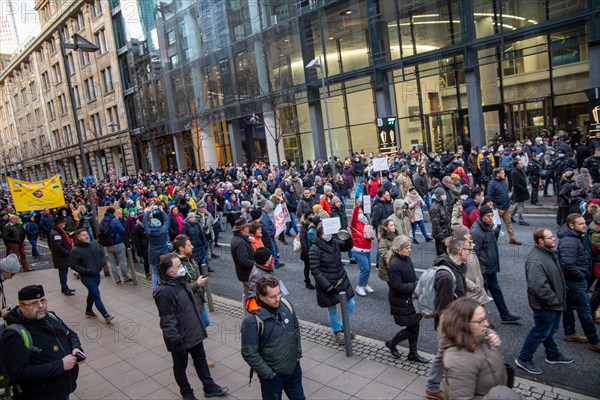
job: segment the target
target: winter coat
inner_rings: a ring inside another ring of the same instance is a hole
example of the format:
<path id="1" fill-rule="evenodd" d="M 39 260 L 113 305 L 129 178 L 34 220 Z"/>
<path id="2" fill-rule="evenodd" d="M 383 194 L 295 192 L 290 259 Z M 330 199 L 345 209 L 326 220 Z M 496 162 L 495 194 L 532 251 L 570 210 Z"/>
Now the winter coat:
<path id="1" fill-rule="evenodd" d="M 310 245 L 309 247 L 308 240 L 308 234 L 309 226 L 303 223 L 301 223 L 299 234 L 301 246 L 300 259 L 303 261 L 308 260 L 308 256 Z"/>
<path id="2" fill-rule="evenodd" d="M 388 217 L 388 219 L 392 220 L 395 224 L 398 235 L 405 235 L 410 237 L 412 230 L 410 220 L 410 211 L 404 207 L 405 203 L 406 203 L 404 199 L 396 199 L 393 203 L 393 214 Z"/>
<path id="3" fill-rule="evenodd" d="M 169 227 L 169 236 L 172 242 L 177 235 L 178 235 L 182 233 L 183 224 L 184 220 L 182 215 L 180 214 L 171 214 L 169 217 L 170 222 Z"/>
<path id="4" fill-rule="evenodd" d="M 354 184 L 354 179 L 356 175 L 354 169 L 350 166 L 344 166 L 343 171 L 344 184 L 345 184 L 347 188 L 352 188 Z"/>
<path id="5" fill-rule="evenodd" d="M 298 202 L 297 211 L 296 210 L 296 215 L 299 219 L 307 212 L 313 212 L 313 205 L 317 204 L 316 200 L 312 195 L 309 199 L 305 199 L 303 194 L 301 198 Z"/>
<path id="6" fill-rule="evenodd" d="M 500 256 L 496 236 L 492 225 L 488 226 L 479 219 L 473 224 L 470 230 L 471 235 L 474 245 L 474 250 L 479 260 L 481 268 L 481 272 L 484 274 L 491 274 L 499 272 L 500 268 Z"/>
<path id="7" fill-rule="evenodd" d="M 329 213 L 330 218 L 332 218 L 339 217 L 340 219 L 341 229 L 347 230 L 348 228 L 348 219 L 345 208 L 342 203 L 342 207 L 338 208 L 333 205 L 332 205 L 330 210 Z"/>
<path id="8" fill-rule="evenodd" d="M 565 223 L 559 230 L 557 234 L 559 239 L 558 246 L 558 256 L 561 268 L 563 272 L 565 280 L 579 281 L 583 281 L 587 280 L 591 273 L 592 264 L 591 259 L 583 244 L 583 235 L 571 229 Z"/>
<path id="9" fill-rule="evenodd" d="M 0 339 L 0 356 L 12 384 L 18 385 L 23 389 L 23 393 L 15 393 L 15 400 L 39 400 L 63 398 L 75 391 L 79 369 L 79 365 L 68 371 L 64 371 L 63 367 L 62 358 L 71 354 L 74 349 L 84 350 L 76 333 L 57 317 L 55 318 L 47 314 L 45 318 L 38 320 L 30 320 L 23 316 L 19 307 L 14 307 L 7 316 L 6 321 L 10 324 L 21 324 L 30 334 L 34 345 L 40 351 L 32 351 L 26 348 L 22 337 L 19 332 L 8 328 Z"/>
<path id="10" fill-rule="evenodd" d="M 150 264 L 158 266 L 160 256 L 169 252 L 168 232 L 170 223 L 170 218 L 164 211 L 162 214 L 164 223 L 159 227 L 154 227 L 150 226 L 150 211 L 145 214 L 143 221 L 145 232 L 148 238 L 148 256 Z"/>
<path id="11" fill-rule="evenodd" d="M 136 250 L 136 254 L 142 257 L 148 257 L 148 238 L 145 232 L 144 227 L 142 220 L 137 219 L 134 231 L 135 244 Z"/>
<path id="12" fill-rule="evenodd" d="M 297 362 L 302 357 L 301 340 L 299 322 L 294 310 L 289 309 L 285 303 L 281 301 L 277 310 L 264 306 L 246 315 L 241 326 L 241 354 L 244 359 L 261 379 L 268 379 L 276 374 L 291 375 L 296 367 Z M 262 334 L 259 334 L 257 323 L 257 316 L 262 320 L 263 324 Z"/>
<path id="13" fill-rule="evenodd" d="M 269 275 L 275 276 L 275 272 L 273 266 L 268 267 L 266 266 L 255 264 L 252 269 L 249 276 L 248 283 L 248 293 L 247 297 L 256 297 L 255 288 L 256 288 L 256 284 L 259 279 L 264 276 Z"/>
<path id="14" fill-rule="evenodd" d="M 506 385 L 507 379 L 505 360 L 498 350 L 490 346 L 486 339 L 481 337 L 474 352 L 459 348 L 448 343 L 441 343 L 445 349 L 443 355 L 444 374 L 443 387 L 445 399 L 450 400 L 475 399 L 482 399 L 494 387 L 500 385 Z"/>
<path id="15" fill-rule="evenodd" d="M 524 170 L 520 169 L 515 166 L 511 171 L 512 185 L 513 186 L 512 199 L 516 202 L 523 202 L 529 200 L 530 196 L 527 184 L 527 179 Z"/>
<path id="16" fill-rule="evenodd" d="M 39 236 L 39 230 L 37 224 L 32 220 L 30 220 L 25 223 L 25 227 L 24 227 L 26 234 L 27 239 L 30 240 L 37 240 Z"/>
<path id="17" fill-rule="evenodd" d="M 254 250 L 248 237 L 238 231 L 239 232 L 234 232 L 231 242 L 230 249 L 236 272 L 237 277 L 240 282 L 248 282 L 251 271 L 255 263 L 254 258 Z"/>
<path id="18" fill-rule="evenodd" d="M 185 276 L 173 278 L 164 274 L 160 274 L 161 285 L 159 285 L 155 295 L 155 302 L 157 306 L 160 320 L 159 324 L 162 331 L 166 347 L 169 352 L 177 352 L 189 349 L 199 344 L 207 337 L 205 328 L 201 320 L 195 301 L 194 296 L 189 285 L 187 284 Z"/>
<path id="19" fill-rule="evenodd" d="M 470 153 L 467 159 L 467 170 L 472 174 L 478 174 L 479 172 L 478 158 L 478 154 Z"/>
<path id="20" fill-rule="evenodd" d="M 463 211 L 462 214 L 462 224 L 466 226 L 469 230 L 475 222 L 479 216 L 479 209 L 477 204 L 472 198 L 466 198 L 462 204 Z"/>
<path id="21" fill-rule="evenodd" d="M 377 266 L 378 271 L 378 275 L 381 279 L 385 281 L 389 281 L 389 275 L 387 261 L 387 254 L 392 245 L 393 241 L 399 234 L 397 228 L 396 232 L 391 232 L 386 229 L 383 225 L 380 225 L 378 229 L 378 245 L 380 257 L 379 258 L 379 262 Z"/>
<path id="22" fill-rule="evenodd" d="M 492 198 L 495 207 L 499 210 L 505 210 L 510 208 L 510 201 L 508 188 L 507 183 L 503 180 L 498 179 L 494 179 L 489 182 L 487 190 L 487 196 Z"/>
<path id="23" fill-rule="evenodd" d="M 413 177 L 416 190 L 420 196 L 424 196 L 428 194 L 429 190 L 429 186 L 427 180 L 427 175 L 415 174 Z"/>
<path id="24" fill-rule="evenodd" d="M 290 214 L 293 213 L 295 214 L 297 211 L 298 202 L 295 193 L 293 193 L 289 191 L 288 190 L 285 194 L 285 199 L 286 205 Z"/>
<path id="25" fill-rule="evenodd" d="M 54 218 L 52 214 L 42 214 L 40 217 L 40 228 L 43 233 L 48 234 L 51 229 L 52 229 L 54 222 Z"/>
<path id="26" fill-rule="evenodd" d="M 2 236 L 5 241 L 12 244 L 19 244 L 23 243 L 26 237 L 26 233 L 24 227 L 18 223 L 14 225 L 10 224 L 11 223 L 6 223 L 3 228 Z"/>
<path id="27" fill-rule="evenodd" d="M 369 195 L 371 198 L 375 198 L 380 187 L 381 187 L 381 183 L 380 179 L 376 178 L 370 180 L 367 185 L 367 191 Z"/>
<path id="28" fill-rule="evenodd" d="M 75 239 L 75 244 L 70 253 L 69 266 L 82 277 L 99 277 L 101 272 L 106 264 L 106 259 L 103 251 L 97 244 L 97 242 L 85 243 Z"/>
<path id="29" fill-rule="evenodd" d="M 200 260 L 200 261 L 204 258 L 206 249 L 209 245 L 209 243 L 205 236 L 204 232 L 200 224 L 196 221 L 192 223 L 190 220 L 185 221 L 183 226 L 182 233 L 188 236 L 193 246 L 193 256 L 195 260 Z"/>
<path id="30" fill-rule="evenodd" d="M 484 277 L 483 279 L 480 263 L 478 257 L 472 250 L 466 262 L 466 274 L 465 278 L 466 290 L 466 296 L 472 298 L 480 304 L 482 305 L 487 303 L 491 300 L 488 296 L 484 286 Z"/>
<path id="31" fill-rule="evenodd" d="M 430 210 L 430 214 L 432 227 L 432 237 L 437 240 L 442 241 L 446 239 L 447 237 L 452 236 L 451 225 L 451 219 L 445 204 L 434 196 L 432 200 L 432 205 Z"/>
<path id="32" fill-rule="evenodd" d="M 329 242 L 324 242 L 320 237 L 315 237 L 309 252 L 309 258 L 310 268 L 316 284 L 316 288 L 317 302 L 320 307 L 325 308 L 338 304 L 340 302 L 338 293 L 342 291 L 346 291 L 348 299 L 352 298 L 354 294 L 351 283 L 341 260 L 341 252 L 351 250 L 353 246 L 353 241 L 351 236 L 345 241 L 341 240 L 334 236 Z M 339 279 L 342 279 L 342 283 L 336 288 Z"/>
<path id="33" fill-rule="evenodd" d="M 358 204 L 354 208 L 350 223 L 351 233 L 353 236 L 353 241 L 354 247 L 359 249 L 370 250 L 372 245 L 372 239 L 367 239 L 363 237 L 365 224 L 359 220 L 359 215 L 361 210 Z"/>
<path id="34" fill-rule="evenodd" d="M 188 257 L 184 255 L 181 255 L 176 252 L 173 253 L 177 255 L 182 264 L 186 270 L 186 281 L 190 287 L 194 297 L 195 303 L 199 311 L 203 306 L 205 302 L 205 287 L 197 283 L 198 278 L 203 274 L 192 253 L 192 257 Z"/>
<path id="35" fill-rule="evenodd" d="M 438 270 L 434 279 L 434 289 L 436 294 L 434 302 L 435 308 L 437 314 L 436 321 L 438 321 L 441 314 L 448 305 L 457 298 L 462 297 L 466 295 L 466 284 L 465 279 L 466 265 L 458 265 L 452 261 L 448 255 L 444 253 L 436 258 L 433 262 L 432 266 L 446 266 L 453 272 L 449 272 L 445 270 Z M 455 283 L 455 288 L 453 293 L 452 290 L 453 280 Z M 454 274 L 454 280 L 452 277 L 450 274 Z"/>
<path id="36" fill-rule="evenodd" d="M 386 219 L 393 214 L 393 205 L 392 201 L 384 201 L 377 197 L 376 197 L 373 203 L 371 218 L 371 221 L 374 228 L 377 229 L 381 222 Z"/>
<path id="37" fill-rule="evenodd" d="M 536 244 L 531 250 L 525 261 L 525 270 L 527 282 L 527 296 L 530 307 L 535 310 L 544 310 L 563 311 L 566 304 L 566 297 L 567 293 L 565 281 L 560 265 L 557 251 L 553 249 L 548 249 Z"/>
<path id="38" fill-rule="evenodd" d="M 390 261 L 389 267 L 389 289 L 388 298 L 391 310 L 395 323 L 400 326 L 412 326 L 418 324 L 422 316 L 417 313 L 414 307 L 412 296 L 418 280 L 414 268 L 412 261 L 409 256 L 403 256 L 395 254 Z"/>
<path id="39" fill-rule="evenodd" d="M 48 246 L 51 252 L 54 268 L 59 269 L 67 269 L 69 266 L 70 252 L 71 254 L 72 247 L 69 243 L 65 237 L 66 231 L 65 233 L 59 232 L 55 226 L 50 232 L 48 239 Z"/>
<path id="40" fill-rule="evenodd" d="M 104 217 L 103 221 L 107 221 L 109 228 L 111 234 L 113 238 L 113 246 L 118 244 L 123 243 L 124 239 L 123 239 L 126 232 L 124 227 L 120 220 L 110 213 L 106 213 Z M 66 231 L 66 226 L 65 229 Z"/>
<path id="41" fill-rule="evenodd" d="M 423 210 L 423 206 L 426 204 L 420 195 L 414 197 L 409 194 L 404 198 L 412 215 L 412 219 L 416 222 L 422 221 L 424 219 Z"/>

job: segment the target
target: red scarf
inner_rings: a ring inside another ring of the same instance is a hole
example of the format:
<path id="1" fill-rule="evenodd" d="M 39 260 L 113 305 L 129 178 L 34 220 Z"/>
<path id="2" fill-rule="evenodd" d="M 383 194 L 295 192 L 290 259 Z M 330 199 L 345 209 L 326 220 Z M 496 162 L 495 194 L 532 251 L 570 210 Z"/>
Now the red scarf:
<path id="1" fill-rule="evenodd" d="M 71 248 L 73 248 L 74 244 L 74 242 L 70 235 L 63 229 L 57 226 L 54 227 L 61 233 L 61 234 L 65 239 Z"/>

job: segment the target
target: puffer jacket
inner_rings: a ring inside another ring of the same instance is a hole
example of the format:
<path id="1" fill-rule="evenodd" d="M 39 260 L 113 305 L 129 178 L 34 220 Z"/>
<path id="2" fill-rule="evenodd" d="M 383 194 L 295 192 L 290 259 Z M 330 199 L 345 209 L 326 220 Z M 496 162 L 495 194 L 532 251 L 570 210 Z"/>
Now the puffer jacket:
<path id="1" fill-rule="evenodd" d="M 11 329 L 5 331 L 0 340 L 0 354 L 4 365 L 12 384 L 20 385 L 23 390 L 22 394 L 15 391 L 14 399 L 19 400 L 37 400 L 63 398 L 75 391 L 79 369 L 79 365 L 68 371 L 63 370 L 62 358 L 72 353 L 75 348 L 85 351 L 82 347 L 78 335 L 61 320 L 48 315 L 40 320 L 31 320 L 23 316 L 19 307 L 14 307 L 7 316 L 6 321 L 10 324 L 21 324 L 31 335 L 34 346 L 38 347 L 40 351 L 31 351 L 25 347 L 23 339 L 19 333 Z"/>
<path id="2" fill-rule="evenodd" d="M 270 379 L 274 374 L 291 375 L 295 368 L 298 361 L 302 355 L 300 330 L 298 320 L 294 311 L 289 309 L 282 300 L 279 304 L 278 310 L 268 307 L 259 301 L 260 308 L 246 315 L 241 326 L 241 354 L 244 359 L 261 379 Z M 257 315 L 263 322 L 263 330 L 262 335 L 258 334 Z"/>
<path id="3" fill-rule="evenodd" d="M 412 230 L 410 220 L 410 213 L 408 209 L 404 207 L 405 203 L 406 203 L 404 199 L 396 199 L 393 204 L 393 208 L 394 210 L 393 214 L 388 217 L 388 219 L 392 220 L 395 224 L 398 235 L 405 235 L 411 238 Z"/>
<path id="4" fill-rule="evenodd" d="M 414 307 L 412 296 L 418 280 L 414 268 L 412 261 L 409 256 L 403 256 L 395 254 L 391 260 L 389 266 L 389 289 L 388 298 L 390 305 L 391 313 L 394 317 L 395 323 L 400 326 L 412 326 L 418 324 L 422 316 L 417 313 Z"/>
<path id="5" fill-rule="evenodd" d="M 491 347 L 485 338 L 481 337 L 474 352 L 459 348 L 448 343 L 441 343 L 444 350 L 443 358 L 444 372 L 444 378 L 443 387 L 445 399 L 449 400 L 470 399 L 482 399 L 494 387 L 500 385 L 506 385 L 507 379 L 505 360 L 498 350 Z"/>
<path id="6" fill-rule="evenodd" d="M 103 250 L 99 248 L 96 242 L 85 243 L 75 239 L 75 245 L 70 253 L 69 266 L 82 277 L 99 277 L 100 273 L 103 269 L 106 263 L 106 259 Z"/>
<path id="7" fill-rule="evenodd" d="M 146 234 L 148 238 L 148 251 L 149 263 L 153 265 L 158 265 L 160 255 L 167 254 L 169 251 L 168 234 L 170 222 L 169 216 L 164 212 L 162 212 L 163 220 L 164 221 L 160 227 L 154 227 L 150 226 L 150 212 L 147 212 L 144 217 L 143 221 Z"/>
<path id="8" fill-rule="evenodd" d="M 462 214 L 462 224 L 466 226 L 469 230 L 473 225 L 479 216 L 479 209 L 477 204 L 472 198 L 466 198 L 462 204 L 463 211 Z"/>
<path id="9" fill-rule="evenodd" d="M 354 294 L 351 283 L 341 260 L 341 252 L 351 250 L 353 246 L 353 241 L 351 236 L 345 241 L 341 240 L 334 236 L 329 242 L 325 242 L 316 235 L 309 251 L 309 260 L 311 272 L 315 280 L 316 286 L 317 302 L 320 307 L 325 308 L 338 304 L 340 302 L 338 293 L 342 291 L 346 291 L 348 299 L 352 298 Z M 335 289 L 339 279 L 342 279 L 342 283 Z M 325 291 L 330 287 L 331 291 Z"/>
<path id="10" fill-rule="evenodd" d="M 563 272 L 565 280 L 579 281 L 583 281 L 587 280 L 591 273 L 591 259 L 584 246 L 582 234 L 576 232 L 564 224 L 559 230 L 557 234 L 559 239 L 558 246 L 558 256 L 561 268 Z"/>
<path id="11" fill-rule="evenodd" d="M 380 225 L 378 229 L 378 245 L 380 257 L 379 258 L 379 262 L 377 266 L 379 278 L 385 281 L 389 281 L 389 275 L 387 261 L 387 254 L 392 245 L 394 239 L 399 235 L 398 230 L 395 232 L 391 232 L 386 229 L 383 225 Z"/>
<path id="12" fill-rule="evenodd" d="M 553 249 L 548 249 L 536 244 L 531 250 L 525 261 L 525 268 L 527 283 L 527 296 L 530 307 L 535 310 L 547 310 L 562 311 L 566 303 L 566 289 L 565 280 L 559 263 L 557 251 Z"/>
<path id="13" fill-rule="evenodd" d="M 447 237 L 452 236 L 451 225 L 451 220 L 450 215 L 444 203 L 440 200 L 439 200 L 434 196 L 432 201 L 432 205 L 430 210 L 430 214 L 432 226 L 432 237 L 437 240 L 442 241 L 446 239 Z"/>
<path id="14" fill-rule="evenodd" d="M 373 203 L 372 212 L 372 216 L 371 221 L 374 228 L 377 229 L 380 223 L 391 215 L 393 214 L 393 203 L 390 201 L 383 201 L 378 197 L 376 197 Z"/>
<path id="15" fill-rule="evenodd" d="M 201 226 L 198 221 L 192 222 L 188 220 L 185 221 L 183 226 L 182 233 L 188 236 L 193 246 L 193 257 L 197 260 L 201 260 L 204 258 L 206 249 L 209 245 L 208 241 Z"/>
<path id="16" fill-rule="evenodd" d="M 474 250 L 480 262 L 481 270 L 483 274 L 491 274 L 499 272 L 500 268 L 500 256 L 496 236 L 492 225 L 488 226 L 481 221 L 481 218 L 478 218 L 471 228 L 470 231 L 474 245 L 475 245 Z"/>
<path id="17" fill-rule="evenodd" d="M 161 327 L 166 347 L 169 352 L 175 352 L 189 349 L 197 345 L 207 337 L 205 328 L 201 321 L 192 291 L 186 281 L 186 276 L 173 278 L 164 274 L 160 274 L 161 285 L 159 285 L 155 295 L 155 302 L 158 309 Z"/>

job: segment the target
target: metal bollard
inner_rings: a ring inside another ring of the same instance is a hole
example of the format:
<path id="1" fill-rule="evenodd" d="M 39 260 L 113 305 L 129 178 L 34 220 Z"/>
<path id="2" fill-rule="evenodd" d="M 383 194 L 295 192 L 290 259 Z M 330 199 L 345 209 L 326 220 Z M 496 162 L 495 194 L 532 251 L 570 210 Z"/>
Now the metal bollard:
<path id="1" fill-rule="evenodd" d="M 110 271 L 110 264 L 109 266 L 110 261 L 105 247 L 103 246 L 98 242 L 99 247 L 103 250 L 105 257 L 106 262 L 103 268 L 103 272 L 105 277 L 109 277 L 111 276 Z"/>
<path id="2" fill-rule="evenodd" d="M 209 280 L 207 280 L 204 286 L 205 288 L 206 296 L 207 298 L 208 308 L 211 313 L 215 311 L 214 309 L 214 305 L 211 291 L 210 289 Z M 202 276 L 208 276 L 208 272 L 206 264 L 202 264 L 200 268 L 201 268 L 201 272 Z"/>
<path id="3" fill-rule="evenodd" d="M 353 355 L 352 343 L 350 326 L 348 309 L 348 305 L 347 292 L 343 291 L 339 293 L 342 319 L 343 327 L 344 338 L 345 342 L 346 354 L 347 357 L 352 357 Z"/>
<path id="4" fill-rule="evenodd" d="M 137 278 L 137 274 L 135 269 L 135 265 L 133 259 L 131 248 L 126 248 L 127 260 L 128 264 L 128 268 L 130 272 L 131 277 L 133 281 L 133 286 L 137 286 L 138 283 Z"/>

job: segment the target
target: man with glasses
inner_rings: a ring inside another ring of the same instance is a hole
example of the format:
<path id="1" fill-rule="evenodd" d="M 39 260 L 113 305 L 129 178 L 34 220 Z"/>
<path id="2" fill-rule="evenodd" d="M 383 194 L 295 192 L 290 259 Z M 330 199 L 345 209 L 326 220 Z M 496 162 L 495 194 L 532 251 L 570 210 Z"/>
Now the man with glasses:
<path id="1" fill-rule="evenodd" d="M 0 353 L 2 361 L 11 383 L 17 387 L 14 393 L 14 399 L 68 399 L 70 394 L 76 389 L 76 382 L 78 375 L 78 366 L 85 358 L 78 335 L 53 313 L 47 310 L 47 301 L 42 285 L 30 285 L 21 289 L 18 293 L 19 305 L 10 311 L 5 320 L 9 327 L 4 333 L 0 341 Z M 29 343 L 25 342 L 23 334 L 30 338 Z"/>
<path id="2" fill-rule="evenodd" d="M 194 299 L 191 289 L 186 280 L 186 270 L 177 254 L 170 253 L 160 256 L 159 268 L 161 283 L 156 291 L 155 300 L 159 312 L 160 324 L 167 350 L 172 353 L 174 376 L 184 400 L 192 400 L 196 399 L 192 388 L 187 378 L 186 371 L 189 355 L 191 355 L 196 372 L 202 383 L 205 397 L 226 396 L 229 388 L 217 385 L 211 377 L 203 344 L 207 334 Z"/>
<path id="3" fill-rule="evenodd" d="M 493 225 L 493 212 L 491 208 L 483 205 L 480 209 L 480 215 L 471 228 L 470 231 L 475 247 L 474 249 L 479 260 L 484 280 L 485 289 L 489 292 L 495 303 L 501 318 L 501 323 L 506 324 L 518 324 L 521 318 L 510 314 L 505 302 L 502 290 L 497 278 L 497 274 L 500 269 L 500 257 L 497 239 L 497 233 Z"/>
<path id="4" fill-rule="evenodd" d="M 566 357 L 560 353 L 554 339 L 554 335 L 560 325 L 562 315 L 566 302 L 566 286 L 555 248 L 556 240 L 551 230 L 547 228 L 539 227 L 534 230 L 533 236 L 535 245 L 527 256 L 525 263 L 525 268 L 527 283 L 527 293 L 529 304 L 533 311 L 534 319 L 534 326 L 529 333 L 515 362 L 518 367 L 532 374 L 541 374 L 542 370 L 533 362 L 533 356 L 540 344 L 544 345 L 546 353 L 545 361 L 549 364 L 568 364 L 573 362 L 572 358 Z"/>

